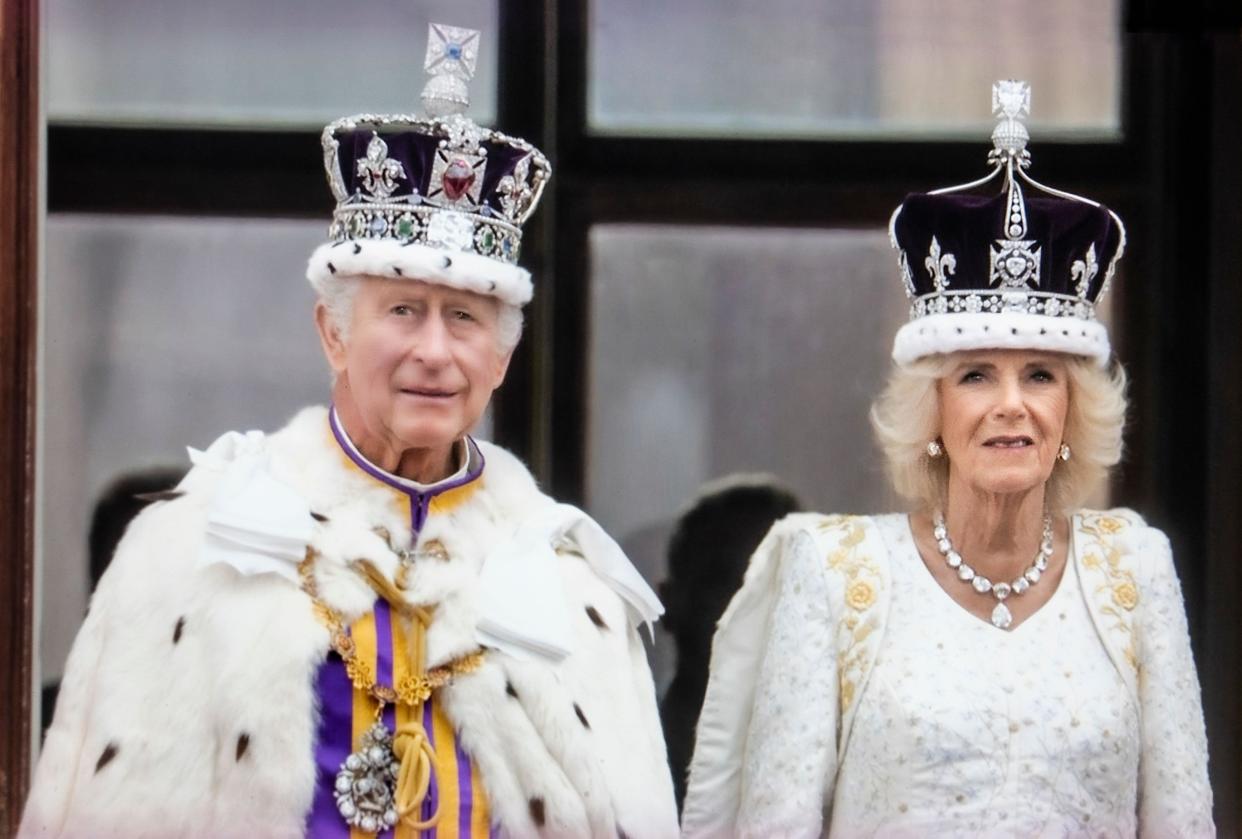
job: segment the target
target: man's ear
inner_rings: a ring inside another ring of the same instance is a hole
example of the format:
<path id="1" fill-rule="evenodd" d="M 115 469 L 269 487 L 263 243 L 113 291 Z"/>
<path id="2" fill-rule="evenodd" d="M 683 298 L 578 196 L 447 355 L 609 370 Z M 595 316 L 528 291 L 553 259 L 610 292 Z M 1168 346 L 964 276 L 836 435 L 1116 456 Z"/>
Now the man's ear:
<path id="1" fill-rule="evenodd" d="M 325 303 L 321 300 L 315 304 L 315 322 L 323 350 L 330 366 L 334 372 L 339 375 L 344 371 L 346 364 L 346 347 L 341 335 L 340 329 Z"/>
<path id="2" fill-rule="evenodd" d="M 498 388 L 503 382 L 507 374 L 507 370 L 515 350 L 511 349 L 509 351 L 498 355 L 495 369 L 496 379 L 493 389 Z"/>

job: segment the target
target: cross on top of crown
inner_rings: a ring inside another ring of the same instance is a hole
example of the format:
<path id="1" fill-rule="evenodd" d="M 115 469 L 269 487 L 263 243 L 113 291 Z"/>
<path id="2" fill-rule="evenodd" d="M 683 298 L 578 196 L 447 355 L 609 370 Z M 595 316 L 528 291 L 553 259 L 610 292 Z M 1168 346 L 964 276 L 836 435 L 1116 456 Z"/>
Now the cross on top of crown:
<path id="1" fill-rule="evenodd" d="M 464 81 L 470 81 L 475 75 L 481 31 L 465 28 L 432 23 L 429 26 L 429 34 L 424 69 L 431 75 L 452 75 Z"/>
<path id="2" fill-rule="evenodd" d="M 1030 116 L 1030 86 L 1026 81 L 1010 80 L 1002 80 L 994 83 L 992 90 L 992 109 L 993 115 L 1000 119 L 1018 120 Z"/>

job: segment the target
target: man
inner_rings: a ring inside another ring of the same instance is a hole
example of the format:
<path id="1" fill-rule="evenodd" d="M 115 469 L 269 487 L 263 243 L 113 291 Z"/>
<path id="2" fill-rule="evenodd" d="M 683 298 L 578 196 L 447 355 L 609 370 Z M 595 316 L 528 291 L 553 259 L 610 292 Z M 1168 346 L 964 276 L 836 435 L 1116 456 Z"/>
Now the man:
<path id="1" fill-rule="evenodd" d="M 639 629 L 663 609 L 615 543 L 585 514 L 542 495 L 523 466 L 506 451 L 468 437 L 504 376 L 532 290 L 529 274 L 516 264 L 522 224 L 533 210 L 551 170 L 543 156 L 526 143 L 480 127 L 462 115 L 479 33 L 432 25 L 425 118 L 364 116 L 339 120 L 324 130 L 325 165 L 338 204 L 327 242 L 312 255 L 307 275 L 319 295 L 314 317 L 333 378 L 331 409 L 310 408 L 274 435 L 229 433 L 198 453 L 178 497 L 155 504 L 134 521 L 101 583 L 69 661 L 57 715 L 38 769 L 20 835 L 231 836 L 671 836 L 677 829 L 671 782 Z"/>

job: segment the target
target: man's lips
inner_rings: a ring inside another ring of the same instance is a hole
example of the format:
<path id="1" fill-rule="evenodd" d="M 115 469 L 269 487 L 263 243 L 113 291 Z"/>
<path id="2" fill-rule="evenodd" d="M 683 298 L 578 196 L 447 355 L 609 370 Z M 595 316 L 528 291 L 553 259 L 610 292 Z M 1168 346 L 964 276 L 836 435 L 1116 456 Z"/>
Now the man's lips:
<path id="1" fill-rule="evenodd" d="M 984 441 L 983 446 L 988 447 L 1007 449 L 1019 449 L 1029 447 L 1034 445 L 1033 439 L 1024 435 L 1008 435 L 991 437 Z"/>
<path id="2" fill-rule="evenodd" d="M 455 396 L 456 392 L 432 388 L 402 388 L 400 392 L 404 394 L 418 397 L 446 399 Z"/>

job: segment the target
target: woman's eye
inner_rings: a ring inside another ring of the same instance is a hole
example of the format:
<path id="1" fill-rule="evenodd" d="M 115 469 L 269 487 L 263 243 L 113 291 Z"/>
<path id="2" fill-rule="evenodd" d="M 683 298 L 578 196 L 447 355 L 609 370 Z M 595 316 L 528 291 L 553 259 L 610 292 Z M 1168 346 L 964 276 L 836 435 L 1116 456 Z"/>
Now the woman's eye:
<path id="1" fill-rule="evenodd" d="M 1036 381 L 1045 383 L 1055 381 L 1055 378 L 1051 371 L 1042 368 L 1034 370 L 1031 374 L 1031 378 Z"/>
<path id="2" fill-rule="evenodd" d="M 412 309 L 407 305 L 403 304 L 399 304 L 391 308 L 390 312 L 395 315 L 402 316 L 406 316 L 412 313 Z"/>
<path id="3" fill-rule="evenodd" d="M 978 370 L 967 370 L 962 376 L 960 380 L 961 383 L 965 383 L 982 381 L 984 377 L 983 373 Z"/>

